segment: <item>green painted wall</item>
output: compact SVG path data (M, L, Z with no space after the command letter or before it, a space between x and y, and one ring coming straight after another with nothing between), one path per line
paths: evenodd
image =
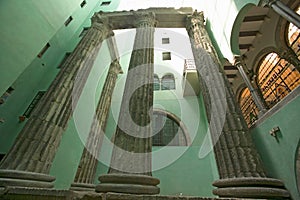
M33 0L20 1L16 0L5 0L0 2L0 24L1 28L0 37L0 64L2 72L0 74L0 94L3 94L8 87L12 84L33 61L37 56L41 49L50 41L51 48L59 48L62 50L72 50L74 46L68 46L72 38L72 43L77 43L79 41L73 38L74 34L80 33L83 24L88 25L85 21L90 18L93 13L100 10L104 10L108 11L116 9L119 3L119 0L113 0L109 6L100 6L102 1L94 0L86 0L87 4L83 8L79 7L82 0L66 0L62 1L58 0L45 1ZM72 22L66 27L65 27L64 23L71 14L73 18ZM60 57L56 57L56 59L62 59L64 53L59 52ZM44 64L50 64L47 59L43 58ZM46 54L50 54L48 51Z
M47 89L53 79L59 70L57 67L63 58L66 52L71 52L80 40L79 34L81 33L83 27L88 27L90 24L90 18L95 11L104 10L115 10L120 0L113 1L109 6L100 6L102 1L92 0L87 0L87 4L83 8L79 7L82 0L70 1L72 0L60 1L56 0L52 1L46 1L30 0L23 2L15 0L10 1L6 0L0 2L0 23L1 27L0 38L0 65L1 69L0 78L0 94L3 94L6 89L11 86L15 89L11 95L4 104L0 105L0 118L4 118L5 122L0 124L0 153L6 153L25 123L26 122L18 123L18 117L23 114L38 91ZM36 56L48 41L51 45L41 59ZM73 20L66 28L64 25L65 20L71 15L73 16Z
M300 125L299 121L300 117L299 109L300 101L300 97L298 94L298 97L275 113L258 126L251 130L252 136L254 140L256 146L262 158L263 163L267 172L269 176L283 180L287 189L289 190L294 200L295 199L300 199L300 196L297 188L296 173L296 157L297 149L300 137ZM277 139L271 136L268 132L277 125L280 129Z
M231 39L233 30L237 30L238 26L241 22L235 23L235 21L238 15L240 10L245 6L249 4L256 5L258 4L259 0L223 0L221 4L219 0L213 0L206 4L203 8L204 14L206 18L206 24L207 30L215 46L220 58L227 58L230 62L235 54L239 53L239 50L233 49L239 44L233 44L232 46Z
M92 69L85 85L82 93L77 105L73 110L72 118L69 123L68 127L63 136L51 169L50 174L56 177L55 188L62 189L68 189L73 181L81 156L90 128L92 121L102 89L103 84L104 84L108 69L111 61L109 51L107 46L106 41L104 41L101 48L98 56L95 61L94 65Z

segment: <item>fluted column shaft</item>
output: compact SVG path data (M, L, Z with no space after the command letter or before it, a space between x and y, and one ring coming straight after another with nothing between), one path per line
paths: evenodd
M41 100L26 124L19 134L12 147L1 163L0 166L0 183L2 177L14 177L12 181L4 180L4 185L22 185L16 178L14 174L17 173L17 179L22 179L22 174L25 174L24 180L40 180L40 178L28 178L26 174L31 173L31 176L41 176L49 174L50 169L63 133L72 114L72 109L76 104L84 86L92 66L101 46L102 41L111 33L108 26L107 19L102 17L100 14L95 14L92 18L92 26L63 65L61 70L58 74ZM30 184L26 183L25 186L30 187ZM35 183L33 187L39 187ZM51 187L49 185L45 187Z
M154 13L134 12L136 20L136 34L124 90L117 127L114 138L114 147L112 155L110 168L108 174L99 177L101 184L96 187L96 192L108 192L145 193L152 194L160 191L156 186L159 182L159 180L151 177L151 173L152 129L150 123L152 116L153 94L154 52L153 46L154 44L154 27L156 23Z
M219 61L215 50L205 29L203 12L195 12L187 18L187 30L190 37L195 62L200 78L200 83L203 89L205 105L212 140L220 178L220 180L214 182L214 186L221 187L213 192L219 196L242 197L263 197L274 192L272 188L259 188L260 185L264 185L266 181L266 176L257 152L255 149L249 132L238 105L235 101L234 95L229 83ZM279 180L273 179L267 179L268 184L284 186ZM289 195L284 189L276 189L276 195ZM258 186L255 190L253 187L256 183ZM244 187L250 185L252 188ZM259 191L255 191L258 187Z
M95 190L93 185L97 166L98 162L98 158L101 147L109 113L111 102L112 96L115 86L118 74L123 73L120 65L118 60L116 60L111 63L101 94L92 123L87 141L82 154L75 177L74 182L71 186L71 189L76 190L83 190L90 189Z

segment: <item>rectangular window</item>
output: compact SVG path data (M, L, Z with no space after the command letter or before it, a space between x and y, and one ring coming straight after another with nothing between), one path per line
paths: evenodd
M62 68L63 65L67 59L71 54L71 52L67 52L64 57L60 63L57 68Z
M168 38L162 38L162 44L169 44L170 43L170 39Z
M29 118L32 112L42 97L45 93L45 91L39 91L34 98L26 110L23 115L24 116L27 118Z
M14 88L10 87L6 90L6 91L0 98L0 105L4 103L14 90Z
M5 154L1 153L0 154L0 162L5 156Z
M71 15L64 23L65 26L68 26L73 19L73 17Z
M37 56L39 58L41 58L48 49L50 46L50 45L48 42L42 49Z
M80 5L81 9L82 8L86 5L86 1L84 0L83 0Z
M83 37L87 32L89 29L89 27L84 27L79 36L79 37Z
M106 6L110 4L112 2L110 1L103 1L101 4L101 6Z
M162 59L165 60L171 60L171 52L163 52L162 55Z

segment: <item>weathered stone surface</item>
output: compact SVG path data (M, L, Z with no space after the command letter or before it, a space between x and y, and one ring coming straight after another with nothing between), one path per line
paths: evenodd
M0 178L0 182L6 181L9 185L13 185L33 187L45 187L44 183L39 185L26 183L27 176L26 172L35 172L30 176L36 176L33 180L39 180L40 174L49 174L50 168L63 133L66 129L67 123L72 113L72 106L76 106L76 104L84 86L92 66L101 46L103 40L111 33L106 19L97 14L92 17L92 26L63 65L61 70L35 109L32 115L18 136L7 155L0 164L0 169L4 169L15 170L15 174L19 174L19 179L15 179L12 175L8 181L7 176L3 175L6 171L2 171ZM19 171L25 172L20 174ZM75 79L77 84L75 86ZM12 170L10 174L14 173Z
M71 186L71 190L95 190L95 186L91 186L94 182L95 175L98 161L97 158L98 158L105 130L109 113L113 91L115 86L118 74L123 73L118 60L116 60L111 63L102 91L96 110L96 112L93 120L88 138L84 149L81 158L75 177L74 182Z
M103 200L161 200L216 200L220 198L201 197L193 196L173 196L163 195L138 195L132 194L110 193L106 193L84 192L80 192L68 190L39 189L19 188L9 187L4 192L0 190L0 199L5 200ZM236 199L230 198L222 198L222 200L234 200Z
M289 193L284 188L282 184L278 187L279 180L266 178L261 161L250 137L250 134L238 105L235 101L232 90L218 59L216 52L205 29L203 12L195 12L187 18L187 28L191 41L195 62L200 78L200 83L204 99L207 117L209 121L211 137L214 145L214 150L218 168L220 179L213 184L219 188L214 190L214 194L225 197L251 197L255 198L278 197L288 197Z
M154 27L157 23L154 12L143 12L139 11L133 13L136 30L135 40L130 62L122 100L118 124L114 138L114 147L109 171L107 175L99 178L101 183L95 187L97 192L107 192L112 191L114 192L129 193L154 194L159 193L159 188L156 186L160 181L151 177L151 156L152 142L151 138L152 130L150 124L152 116L153 95L154 47ZM143 178L146 182L142 184L136 182L139 176ZM151 183L154 179L157 183L155 184Z

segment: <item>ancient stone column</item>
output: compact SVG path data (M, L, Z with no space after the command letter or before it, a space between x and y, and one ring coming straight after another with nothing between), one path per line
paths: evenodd
M159 193L159 188L155 185L159 184L159 180L152 177L151 169L152 131L150 122L152 117L153 94L154 48L153 50L154 40L154 29L156 22L154 13L140 12L134 12L135 18L136 34L127 76L117 127L114 138L114 146L111 161L110 168L107 174L99 177L100 184L96 186L96 192L116 192L125 193L148 194L155 194Z
M111 63L101 94L96 110L95 116L94 116L89 135L87 139L75 177L74 181L71 185L71 190L90 190L95 191L94 179L98 162L98 158L101 147L109 113L113 91L115 86L118 74L123 73L118 60L116 60Z
M75 106L87 79L91 68L101 46L102 42L111 32L108 24L108 20L99 14L95 14L92 18L92 26L63 65L61 70L52 83L48 90L39 103L26 124L19 134L11 148L3 160L0 165L0 186L17 186L32 187L49 188L53 187L53 182L55 177L48 175L63 133L66 129L67 125L72 113L72 105ZM78 84L74 87L75 79Z
M253 86L252 85L244 69L245 64L243 62L241 57L240 56L236 56L235 58L235 62L234 64L237 68L238 69L241 76L250 92L253 99L259 111L259 115L261 115L265 113L267 111L260 97L257 93Z
M299 28L300 28L300 16L294 11L284 4L279 0L262 0L260 4L260 5L264 7L267 6L271 8L277 13L288 21L292 23Z
M279 180L266 177L261 161L251 139L250 134L238 105L235 101L234 95L229 83L219 61L204 25L204 18L203 13L194 12L193 14L187 17L187 30L190 37L191 44L196 65L199 75L202 79L201 86L206 94L210 98L204 98L205 102L205 106L208 110L207 115L216 160L220 178L212 184L218 188L213 191L214 194L223 197L258 198L288 197L289 193L284 188L283 183Z

